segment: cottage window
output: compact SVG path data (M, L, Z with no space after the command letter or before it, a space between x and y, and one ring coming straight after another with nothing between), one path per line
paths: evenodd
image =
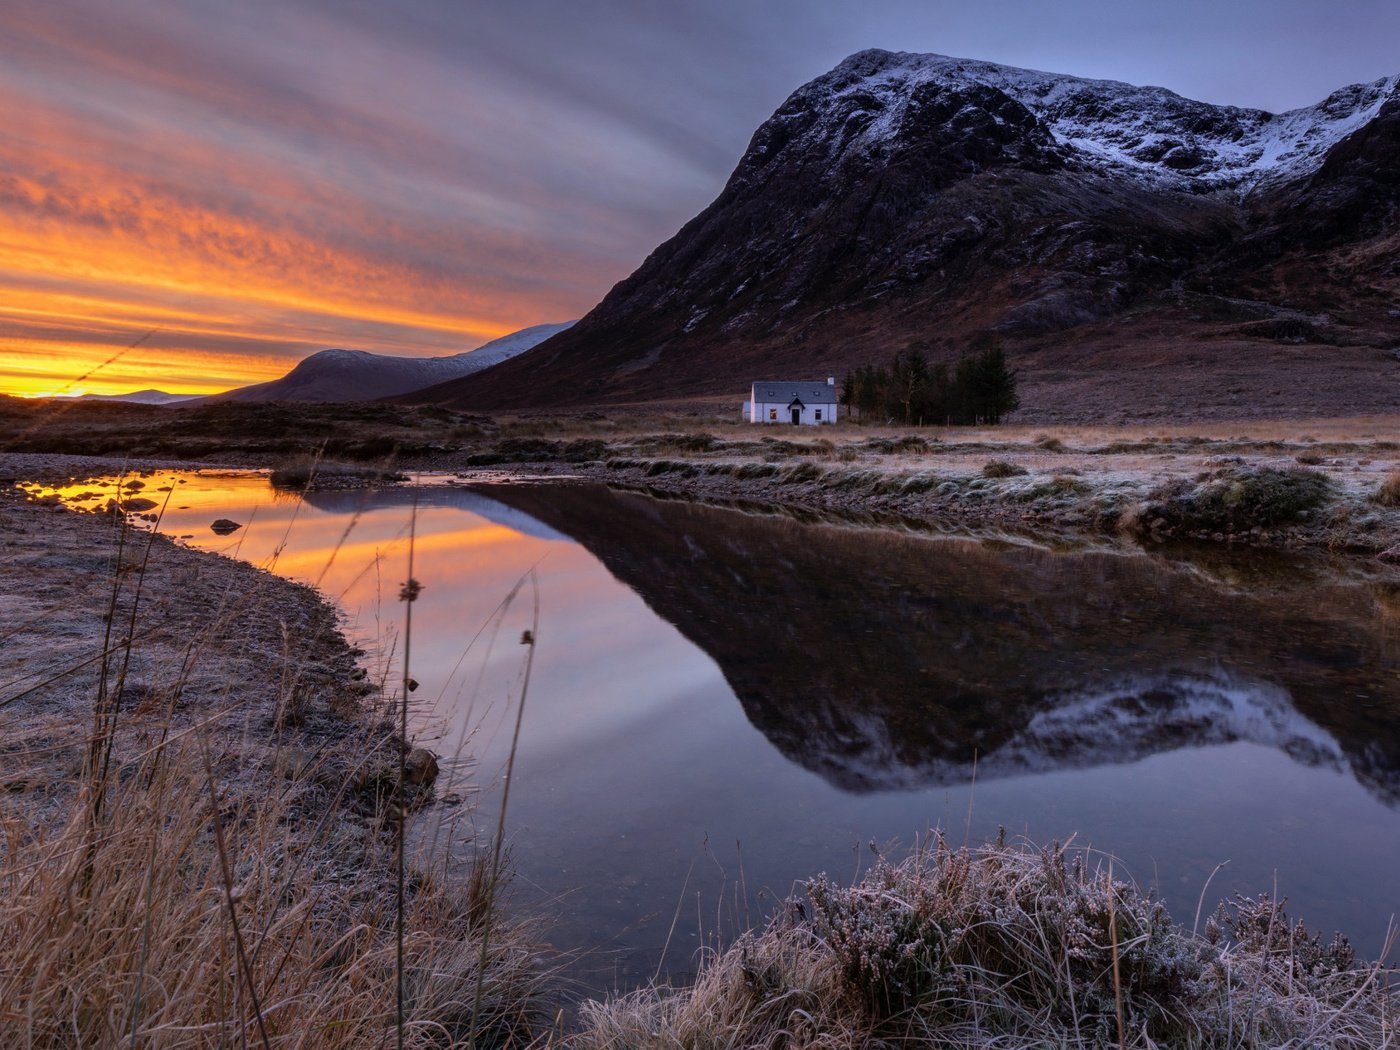
M775 421L777 420L777 408L769 408L769 419Z
M815 409L815 422L822 422L822 409Z

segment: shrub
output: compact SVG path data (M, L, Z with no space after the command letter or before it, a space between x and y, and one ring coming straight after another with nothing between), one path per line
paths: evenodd
M1290 523L1302 513L1324 504L1331 494L1331 484L1324 474L1301 468L1230 468L1204 474L1194 483L1182 479L1159 488L1150 494L1148 506L1141 509L1137 519L1144 523L1158 518L1173 530L1244 532L1256 527L1273 527Z
M855 885L838 885L823 875L806 883L806 901L790 900L760 936L749 935L705 963L693 987L668 994L650 988L614 1002L585 1006L580 1048L688 1046L742 1047L1026 1047L1233 1048L1255 1050L1286 1045L1361 1049L1385 1045L1396 1003L1380 968L1359 966L1344 938L1326 942L1287 917L1271 898L1241 898L1208 921L1201 937L1171 922L1163 902L1114 876L1112 860L1061 847L1008 846L1003 839L979 848L951 850L940 836L896 864L880 859Z
M1388 475L1378 488L1373 498L1375 502L1387 507L1393 507L1400 506L1400 470Z
M1065 497L1083 495L1091 491L1091 487L1077 477L1066 473L1061 473L1037 484L1023 495L1027 498L1034 499L1052 497Z
M983 466L981 473L985 478L1004 478L1028 474L1026 469L1016 464L1003 460L991 460Z

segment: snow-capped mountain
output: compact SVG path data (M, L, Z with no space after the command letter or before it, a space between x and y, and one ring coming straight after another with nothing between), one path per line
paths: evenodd
M128 393L111 395L97 394L85 394L72 398L64 398L64 400L99 401L112 401L151 405L169 405L197 399L198 395L178 395L155 389L145 389Z
M1396 94L1400 76L1344 88L1316 105L1279 114L1188 100L1166 89L1053 74L967 59L872 50L858 53L793 96L769 125L770 135L781 135L786 124L819 107L824 117L802 131L848 147L857 143L872 151L903 135L906 124L924 120L924 110L949 94L977 99L995 91L1026 111L1056 146L1067 165L1148 178L1179 188L1252 187L1265 180L1293 178L1317 170L1329 149L1377 116L1383 104ZM1017 119L1014 113L997 115L998 124Z
M1191 101L1164 89L1085 79L940 56L863 51L795 92L756 132L721 194L568 332L499 369L424 392L424 400L484 408L622 402L695 396L740 396L746 376L825 376L916 348L933 360L954 360L976 338L999 337L1021 373L1022 420L1155 418L1180 412L1201 415L1278 414L1383 411L1400 399L1400 311L1400 76L1344 88L1316 105L1281 114Z
M1022 726L990 750L965 758L934 754L911 756L906 742L892 737L889 721L877 715L850 718L839 725L839 745L811 755L812 766L829 781L855 791L903 789L1080 768L1129 763L1169 750L1248 743L1279 750L1301 764L1352 773L1351 763L1337 740L1297 710L1288 694L1273 684L1221 674L1205 675L1135 675L1114 683L1042 698L1042 707Z
M215 395L207 400L262 401L282 400L320 402L370 400L406 393L449 380L461 378L502 363L571 326L571 322L531 326L499 338L470 351L443 357L410 358L345 349L326 349L304 359L282 378Z

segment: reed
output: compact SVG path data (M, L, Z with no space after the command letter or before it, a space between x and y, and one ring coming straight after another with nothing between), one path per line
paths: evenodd
M16 622L6 601L0 631L14 647L48 636L80 639L62 659L33 673L24 663L5 662L0 700L8 763L0 808L0 930L7 948L0 970L0 1044L8 1048L256 1046L314 1048L380 1046L401 1030L405 1047L526 1045L547 1026L545 967L538 933L501 904L510 876L498 857L486 877L447 877L399 861L394 834L417 799L398 770L403 736L378 727L380 702L355 679L353 657L334 629L334 613L304 588L129 528L120 516L78 515L36 506L0 509L11 538L28 538L36 557L10 567L52 604ZM300 629L289 643L288 619Z

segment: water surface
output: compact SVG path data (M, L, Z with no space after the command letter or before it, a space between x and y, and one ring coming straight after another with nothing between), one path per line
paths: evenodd
M538 596L538 639L507 823L522 898L546 905L561 947L590 949L575 971L591 991L692 970L697 946L761 918L765 907L820 870L845 878L870 861L869 847L942 829L955 842L988 838L1001 826L1042 842L1074 835L1164 894L1175 915L1189 923L1213 869L1206 906L1237 892L1279 891L1311 925L1348 932L1363 953L1375 953L1400 899L1400 590L1393 581L1363 578L1321 560L1229 552L1200 556L1054 552L796 521L577 485L445 486L276 498L260 475L147 478L146 496L171 499L161 529L318 585L337 601L391 683L396 681L410 520L416 533L414 575L427 585L413 615L414 718L437 751L468 756L438 788L443 797L482 786L478 808L441 806L455 832L435 845L465 855L478 828L493 829L502 771ZM208 529L221 516L244 523L231 537Z

